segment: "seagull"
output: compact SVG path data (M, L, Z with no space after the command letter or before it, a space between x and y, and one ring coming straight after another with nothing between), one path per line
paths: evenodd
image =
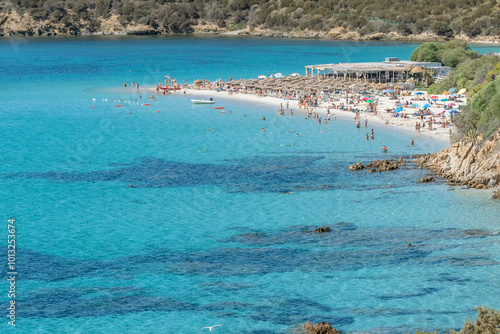
M222 324L218 324L220 325L216 325L209 327L204 327L200 330L207 329L211 330L209 331L211 332L215 327L220 326L225 326Z

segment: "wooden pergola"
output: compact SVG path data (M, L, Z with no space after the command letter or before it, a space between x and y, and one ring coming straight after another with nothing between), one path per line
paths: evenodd
M337 79L356 82L395 83L404 83L414 76L412 70L415 66L407 64L374 63L345 63L333 64L311 65L305 66L306 70L306 76L330 76Z

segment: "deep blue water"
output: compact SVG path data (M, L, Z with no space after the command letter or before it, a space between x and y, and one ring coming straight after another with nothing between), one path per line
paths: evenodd
M374 125L375 141L365 141L365 129L356 129L351 122L336 120L321 126L301 115L279 117L269 105L240 103L214 96L230 112L222 115L210 106L191 105L191 96L159 96L151 102L149 88L168 74L182 83L200 79L256 78L258 74L304 72L304 65L338 62L377 61L389 56L407 59L417 44L225 38L88 38L6 39L0 41L0 76L1 80L0 139L0 217L6 228L8 218L16 218L16 333L198 333L203 326L226 324L213 330L217 333L285 333L308 321L330 321L335 328L348 332L398 333L455 328L474 315L476 304L499 308L500 208L487 193L448 187L443 180L428 185L416 182L429 171L414 169L380 173L352 172L346 169L350 163L380 159L380 145L390 144L390 158L437 151L447 144L416 136L415 147L409 144L414 134ZM8 282L3 284L0 300L7 307ZM311 233L318 226L331 226L330 234ZM8 230L4 228L1 247L6 250ZM9 330L6 317L2 314L1 332ZM129 86L132 81L141 83L140 92ZM482 53L495 48L477 47ZM267 132L261 132L263 115Z

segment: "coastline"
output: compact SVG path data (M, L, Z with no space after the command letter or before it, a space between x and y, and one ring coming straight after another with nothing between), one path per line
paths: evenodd
M370 123L374 123L387 126L395 130L414 133L415 137L424 136L432 139L447 147L451 146L448 132L450 128L437 128L430 132L427 128L422 128L420 133L415 133L414 127L415 119L393 118L392 113L384 112L385 108L393 107L395 102L384 96L379 98L379 111L378 116L368 112L360 112L360 120L362 124L365 119ZM226 91L222 91L218 92L213 90L188 88L186 91L187 96L195 98L198 96L204 98L213 97L217 102L217 96L225 99L243 102L262 103L275 108L277 113L280 107L280 104L288 102L291 110L299 110L298 100L284 100L283 98L267 96L263 97L250 94L236 93L230 94ZM350 111L345 111L337 109L331 109L330 115L334 117L338 117L345 120L349 120L355 123L355 113ZM314 108L314 111L323 116L327 114L327 102L321 102L318 107ZM346 102L343 98L340 102Z

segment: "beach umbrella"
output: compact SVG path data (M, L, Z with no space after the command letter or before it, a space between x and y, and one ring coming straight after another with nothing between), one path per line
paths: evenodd
M436 101L440 99L437 97L433 98L430 98L434 101Z
M395 109L396 114L397 113L402 111L404 109L401 107L399 107Z
M371 100L366 100L363 102L368 103L373 103L373 101Z
M456 114L460 112L456 109L452 109L448 111L450 114Z
M442 95L448 95L451 93L447 91L445 91L440 94Z
M439 97L435 95L430 97L432 99L438 99Z
M416 103L413 103L410 107L417 108L421 106Z
M450 101L447 99L441 99L439 100L445 102L446 101Z
M364 91L360 94L362 95L366 95L367 96L371 95L371 93L366 91Z
M360 100L363 101L369 100L369 98L365 97Z
M421 107L425 109L430 107L430 105L429 104L425 104Z
M451 93L455 92L457 90L454 86L452 89L451 87L448 91Z
M393 93L394 91L390 89L388 89L383 92L387 93Z
M459 94L464 94L466 92L466 88L463 88L459 90L458 93Z
M454 103L450 103L447 105L457 105Z
M456 93L454 93L450 96L454 97L458 97L459 95Z
M419 92L415 93L415 95L424 95L424 93L422 92Z

